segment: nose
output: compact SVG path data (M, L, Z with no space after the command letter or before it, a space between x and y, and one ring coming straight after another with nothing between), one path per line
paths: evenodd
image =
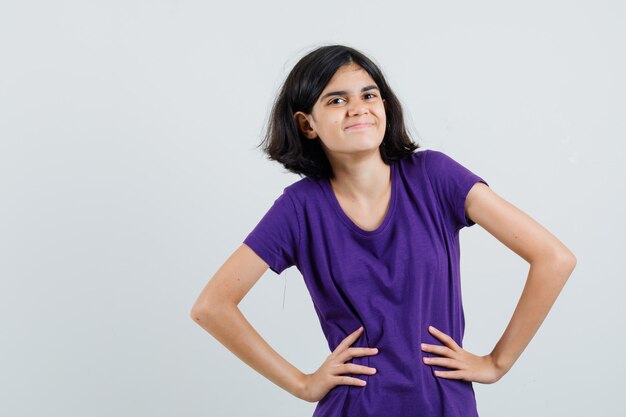
M369 111L367 103L365 103L361 101L356 101L358 102L352 102L348 108L348 113L350 116L368 113Z

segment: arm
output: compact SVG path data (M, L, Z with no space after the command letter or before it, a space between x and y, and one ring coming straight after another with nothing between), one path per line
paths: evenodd
M243 243L227 260L208 283L191 309L190 317L240 359L271 381L295 396L301 399L305 375L276 352L259 334L245 318L237 306L252 287L269 267L256 253Z
M530 264L526 283L508 326L492 351L490 355L501 376L508 372L537 332L576 265L576 258L569 249L547 230L522 211L499 196L483 183L476 183L467 195L465 207L469 217Z

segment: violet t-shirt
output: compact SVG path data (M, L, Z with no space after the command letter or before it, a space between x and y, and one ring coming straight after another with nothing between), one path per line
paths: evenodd
M328 179L315 180L306 177L286 187L244 242L278 274L296 264L306 284L331 352L348 335L364 325L364 330L352 347L377 347L378 354L352 358L349 362L376 368L376 374L344 374L368 381L366 386L337 385L318 402L313 417L474 417L478 415L472 382L435 376L434 370L450 371L454 369L423 363L423 356L441 357L421 350L420 343L444 345L427 330L431 325L449 335L462 347L465 324L460 281L459 230L476 224L466 217L464 205L467 194L475 183L485 181L441 151L421 149L391 165L391 201L383 222L375 230L367 231L356 225L341 208Z

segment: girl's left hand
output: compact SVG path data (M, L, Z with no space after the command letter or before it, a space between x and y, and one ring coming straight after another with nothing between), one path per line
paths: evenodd
M446 346L422 344L422 351L433 353L444 357L424 357L423 360L426 365L433 365L455 369L454 371L434 371L436 376L448 379L459 379L488 384L496 382L504 375L496 365L494 358L490 355L480 356L475 355L463 349L456 343L452 337L430 326L429 331Z

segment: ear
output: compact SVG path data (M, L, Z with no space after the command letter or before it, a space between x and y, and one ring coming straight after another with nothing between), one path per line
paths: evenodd
M307 115L303 112L299 111L294 114L294 118L299 129L306 137L310 139L314 139L318 137L317 133L315 131L310 124L309 119L310 116Z

